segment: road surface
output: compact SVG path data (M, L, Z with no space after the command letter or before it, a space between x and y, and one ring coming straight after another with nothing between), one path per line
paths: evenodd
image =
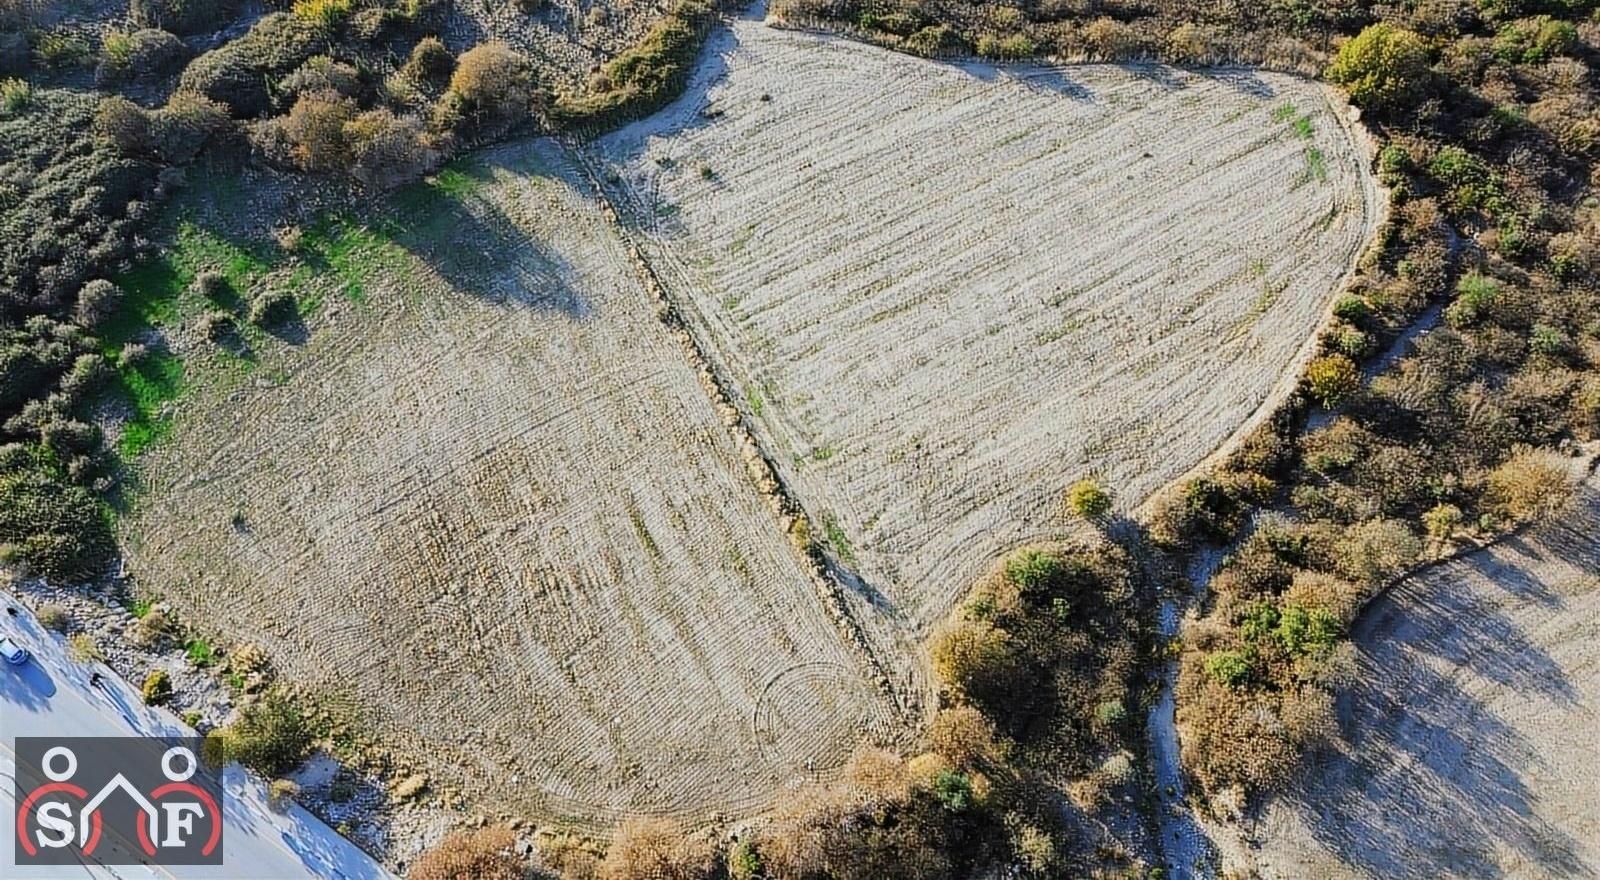
M298 804L280 812L269 807L266 784L235 763L224 770L224 864L220 866L110 866L87 864L74 867L17 867L15 861L14 749L16 736L196 736L195 732L168 712L145 706L138 691L102 664L81 664L70 659L64 639L44 629L26 608L6 597L5 606L18 609L17 616L0 615L0 633L11 637L34 655L24 666L0 668L0 815L7 827L0 835L0 875L10 880L89 878L96 880L342 880L393 880L391 873ZM90 685L90 675L99 670L100 684Z

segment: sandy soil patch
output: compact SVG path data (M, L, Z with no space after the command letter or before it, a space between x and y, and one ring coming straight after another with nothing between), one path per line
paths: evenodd
M1260 848L1252 857L1263 876L1277 878L1571 878L1600 876L1600 650L1600 476L1590 478L1570 514L1490 549L1432 569L1400 584L1365 613L1354 634L1360 653L1359 682L1342 702L1347 742L1323 764L1307 768L1305 784L1268 805L1255 829Z
M1125 510L1207 457L1253 417L1290 375L1381 213L1367 153L1320 85L1284 76L1233 70L1206 75L1162 68L1001 69L925 61L836 38L781 30L747 19L713 38L686 96L664 112L603 139L595 149L617 174L614 186L669 287L692 306L702 335L736 385L765 445L841 562L920 627L940 617L994 555L1054 531L1059 491L1075 476L1098 472L1119 490Z
M498 151L483 160L492 178L443 219L420 223L438 237L402 257L362 303L319 323L307 344L263 362L239 390L202 392L178 417L173 442L149 453L140 470L147 491L129 534L132 571L204 627L264 645L288 679L347 696L385 740L473 799L535 814L704 813L757 808L786 785L841 764L861 737L893 741L901 725L828 615L772 511L745 475L738 448L677 339L664 328L630 270L623 247L559 146L541 142Z

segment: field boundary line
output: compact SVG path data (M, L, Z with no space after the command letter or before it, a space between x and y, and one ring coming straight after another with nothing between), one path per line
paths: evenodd
M631 267L649 297L656 303L656 317L680 342L687 358L700 375L701 384L740 449L748 478L763 497L809 576L824 607L843 640L863 664L870 680L896 707L904 724L914 727L923 715L921 696L914 692L906 693L895 687L890 665L883 662L843 594L846 588L813 542L803 550L795 534L817 535L817 529L780 473L768 451L763 448L731 391L732 385L707 354L680 305L668 292L646 253L630 231L623 212L605 186L592 157L579 145L565 140L560 142L585 178L601 210L626 249Z

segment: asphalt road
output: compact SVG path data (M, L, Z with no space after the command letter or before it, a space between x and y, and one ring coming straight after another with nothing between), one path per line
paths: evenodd
M18 867L15 862L14 748L16 736L195 736L195 732L168 712L143 705L138 691L102 664L79 664L69 657L64 639L44 629L20 604L6 600L19 614L0 616L0 634L9 636L34 655L23 667L0 664L0 815L7 827L0 835L0 877L18 880L69 878L162 880L393 880L383 867L303 808L294 805L281 812L269 807L266 783L233 764L224 770L223 866L109 866L91 863L65 867ZM102 675L99 685L90 685L90 675L97 670ZM119 845L108 829L104 847Z

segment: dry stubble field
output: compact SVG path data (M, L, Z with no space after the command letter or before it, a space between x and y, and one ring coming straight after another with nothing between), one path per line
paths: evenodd
M685 101L583 154L591 168L611 163L628 228L615 227L565 149L546 141L500 150L483 160L493 177L393 266L364 302L318 317L304 346L269 358L244 389L200 391L183 403L171 440L140 463L146 495L129 528L131 569L204 628L265 646L289 680L352 698L386 742L481 800L535 814L608 819L623 811L702 815L759 809L784 787L842 763L859 739L903 744L927 704L915 638L998 552L1052 531L1056 493L1078 473L1102 471L1131 504L1212 453L1281 390L1379 215L1365 153L1317 86L1285 77L1104 68L1011 72L947 66L744 21L715 37ZM647 254L716 370L837 557L866 580L844 600L857 619L841 627L746 469L747 450L629 261L630 243ZM897 684L891 699L870 683L880 670Z
M1294 878L1590 878L1600 874L1600 650L1600 475L1591 476L1568 513L1489 549L1434 568L1401 583L1367 610L1353 634L1359 650L1358 682L1341 704L1346 739L1324 765L1308 768L1304 784L1270 804L1255 833L1261 845L1253 860L1265 878Z
M942 615L994 555L1054 531L1059 492L1074 477L1097 472L1119 491L1124 510L1192 468L1238 432L1298 368L1331 298L1379 222L1382 202L1369 174L1369 150L1319 84L1280 75L1106 66L1012 70L929 62L841 39L778 29L747 18L713 39L685 97L664 112L603 139L598 146L665 282L688 302L787 481L825 532L835 556L921 627Z
M469 778L473 794L534 811L604 817L626 810L672 813L759 806L781 785L841 762L862 732L892 743L901 724L843 641L766 502L745 477L738 449L676 338L661 325L630 270L622 247L557 145L544 141L499 152L486 159L494 179L467 199L433 249L403 259L393 276L259 376L269 376L227 399L196 398L179 417L176 442L150 453L141 470L149 488L134 530L130 566L146 584L159 584L187 616L238 640L261 642L290 680L354 697L387 740L446 780Z

